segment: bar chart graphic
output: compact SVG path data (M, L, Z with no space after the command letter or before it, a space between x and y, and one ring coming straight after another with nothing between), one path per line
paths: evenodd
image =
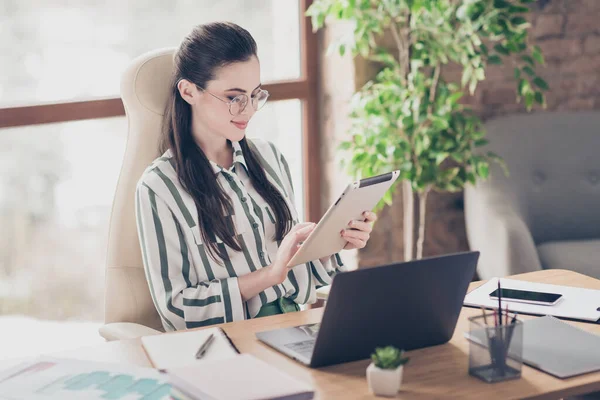
M25 399L30 400L79 399L128 400L170 400L171 387L166 380L158 371L148 368L128 367L122 365L46 358L35 360L29 363L18 366L11 370L0 373L0 400L18 400Z

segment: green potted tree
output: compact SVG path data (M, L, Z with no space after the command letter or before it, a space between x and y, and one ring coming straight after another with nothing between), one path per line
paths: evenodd
M468 183L487 178L490 162L503 162L496 154L479 152L477 148L487 143L481 119L460 100L467 91L473 94L479 82L485 79L486 70L491 66L510 62L516 83L516 98L530 111L536 102L545 107L544 92L549 86L535 71L536 65L545 63L539 48L528 43L528 4L534 0L316 0L307 11L316 31L325 25L326 20L344 20L353 22L353 36L334 44L342 55L349 51L377 64L379 71L374 79L366 84L355 94L351 106L352 125L348 140L341 144L341 149L350 152L348 171L356 177L370 176L399 169L403 195L404 235L404 259L409 260L422 255L425 235L425 220L427 197L431 191L460 191ZM447 80L444 70L451 65L460 70L461 79ZM419 220L415 220L415 192L419 203ZM391 205L393 190L389 190L384 202ZM418 221L418 239L415 247L413 234ZM378 44L385 41L394 43L383 47Z
M392 346L388 346L381 348L376 348L374 353L371 355L372 361L366 371L368 384L370 389L375 395L382 396L395 396L400 389L402 381L403 370L403 366L409 361L409 357L404 357L404 352Z

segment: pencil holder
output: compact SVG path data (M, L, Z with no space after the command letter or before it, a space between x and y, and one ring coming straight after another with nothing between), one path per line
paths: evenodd
M521 320L513 319L514 315L509 315L507 324L503 314L503 324L495 323L494 313L469 318L470 328L468 335L469 343L469 374L479 378L488 383L520 378L521 374L522 364L523 326Z

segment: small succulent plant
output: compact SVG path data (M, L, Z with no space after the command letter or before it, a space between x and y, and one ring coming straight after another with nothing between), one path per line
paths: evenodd
M392 346L388 346L384 347L380 347L376 348L374 353L372 353L371 357L376 367L383 369L395 369L400 366L405 364L409 361L409 357L404 357L404 351Z

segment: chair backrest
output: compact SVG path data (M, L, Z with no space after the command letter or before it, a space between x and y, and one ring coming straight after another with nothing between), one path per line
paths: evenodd
M498 167L493 168L491 180L485 183L513 193L524 213L535 243L559 240L573 240L600 237L600 213L597 208L600 203L600 158L597 153L600 148L600 111L580 112L546 112L512 115L495 119L485 123L490 143L485 149L497 153L504 158L510 172L509 178L505 178Z
M163 115L170 90L169 86L172 72L174 48L152 51L133 60L123 74L120 88L128 122L128 133L125 153L115 194L110 221L106 267L105 294L105 323L120 322L134 322L156 329L163 330L161 321L152 301L144 271L135 218L135 195L136 185L143 172L159 154L158 147Z

